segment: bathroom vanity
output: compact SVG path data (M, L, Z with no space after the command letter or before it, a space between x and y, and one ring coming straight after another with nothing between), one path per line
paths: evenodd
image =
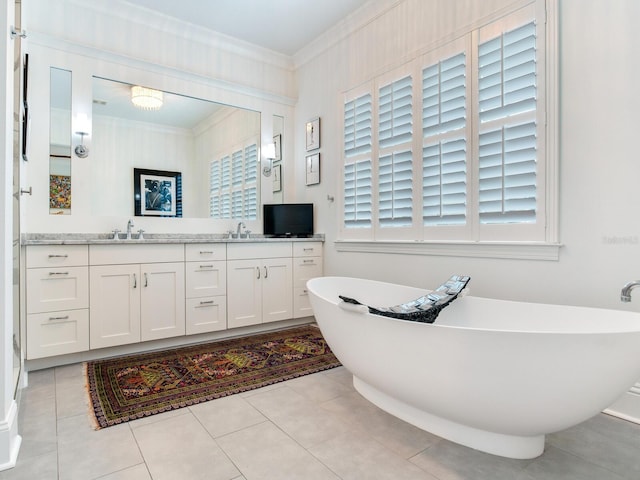
M156 237L143 240L115 240L93 235L46 235L30 234L23 237L26 254L25 288L26 294L26 361L47 359L46 365L65 364L70 354L79 354L79 358L94 358L127 352L142 351L203 341L241 334L249 327L254 331L268 330L294 322L307 322L312 314L305 285L308 279L322 275L323 236L298 239L261 238L234 240L205 235Z

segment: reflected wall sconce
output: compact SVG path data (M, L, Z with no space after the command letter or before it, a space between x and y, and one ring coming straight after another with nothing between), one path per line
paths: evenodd
M144 110L153 110L151 111L159 110L163 104L163 92L158 90L153 89L136 85L131 87L131 102L137 107Z
M76 134L80 135L80 144L75 147L74 151L77 157L81 158L85 158L88 156L89 152L88 148L84 144L84 136L89 136L88 128L88 124L89 124L87 115L82 113L83 114L78 114L76 122Z
M268 160L268 165L264 166L262 172L265 177L271 176L273 164L273 162L276 156L275 143L270 143L263 146L263 153L264 157Z

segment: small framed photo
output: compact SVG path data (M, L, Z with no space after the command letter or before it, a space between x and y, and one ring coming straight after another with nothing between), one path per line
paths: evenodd
M306 151L311 151L320 148L320 118L318 117L306 123Z
M280 161L282 157L281 136L281 134L279 134L273 137L275 148L275 156L274 160L276 161Z
M134 196L135 216L182 217L182 193L181 172L175 172L134 168Z
M306 156L306 185L312 185L320 183L320 152L312 155Z
M282 189L281 168L281 164L278 164L273 166L273 180L272 191L275 192L280 192Z

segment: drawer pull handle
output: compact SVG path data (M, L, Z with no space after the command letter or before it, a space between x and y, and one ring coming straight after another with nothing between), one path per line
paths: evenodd
M203 254L208 254L210 255L214 253L213 251L201 251L198 253Z
M314 248L303 248L303 251L314 251Z
M312 263L312 264L316 261L312 260L303 260L303 263Z
M48 257L51 258L68 258L68 254L49 254Z
M199 305L196 306L196 308L198 308L210 306L215 306L215 305L214 301L201 301Z
M267 279L268 277L268 270L266 266L264 268L264 278Z
M257 279L260 279L261 277L260 272L260 268L258 267L256 267L257 273Z
M65 315L67 316L53 317L49 317L49 321L63 320L67 320L69 319L69 315Z
M60 275L69 275L69 272L49 272L50 277L51 276Z
M199 268L202 269L211 269L215 266L213 265L200 265Z
M134 272L133 277L134 282L133 287L134 289L137 288L137 276Z
M145 279L144 287L148 287L148 276L146 272L144 274L144 281Z

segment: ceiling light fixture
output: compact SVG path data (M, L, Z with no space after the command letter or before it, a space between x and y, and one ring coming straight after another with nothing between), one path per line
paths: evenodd
M131 86L131 102L137 107L146 110L159 110L163 104L163 92L158 90L140 86Z

